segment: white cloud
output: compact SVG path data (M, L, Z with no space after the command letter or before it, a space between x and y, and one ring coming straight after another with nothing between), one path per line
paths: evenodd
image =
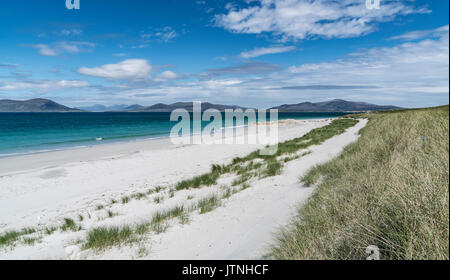
M79 68L78 71L80 74L114 80L136 80L149 78L152 67L147 60L143 59L128 59L120 62L116 64L108 64L97 67L92 68L84 67Z
M73 28L71 29L63 29L57 32L54 32L54 34L62 36L73 36L82 34L82 30L81 29Z
M81 52L86 52L91 51L95 47L95 43L85 42L70 42L62 41L51 45L43 44L37 44L30 46L39 50L39 54L45 56L57 56L64 53L69 53L73 54Z
M252 58L264 55L281 53L288 52L295 50L295 46L273 46L275 47L257 48L249 51L245 51L240 54L240 57L248 59L248 58Z
M400 44L394 47L374 48L365 50L351 54L344 58L333 62L314 64L306 64L290 67L288 71L293 75L293 81L297 83L320 84L337 84L342 83L347 84L357 82L362 84L375 86L400 88L413 90L414 86L421 87L427 87L431 88L445 86L448 88L449 58L449 39L448 34L436 40L427 39L419 42L411 42Z
M49 56L57 56L57 54L55 50L51 49L48 45L44 44L36 44L31 47L39 49L39 53L40 55Z
M228 13L215 16L215 24L233 32L240 33L258 34L268 32L281 36L281 40L296 40L312 37L339 38L354 37L373 32L376 28L376 23L392 20L397 16L415 13L428 13L428 9L416 9L410 5L411 1L383 1L379 9L367 9L363 0L347 0L343 1L325 0L258 0L258 4L239 9L232 5L228 5Z
M373 48L350 54L340 59L322 63L294 65L287 69L268 72L253 72L249 76L248 71L230 71L234 73L244 73L231 78L221 78L217 76L206 76L196 81L178 81L172 84L162 84L142 91L164 96L164 102L196 99L227 104L235 104L262 107L270 107L278 104L311 101L317 102L332 98L340 98L355 101L362 101L375 103L417 107L439 105L448 103L449 81L449 42L448 34L437 38L399 44L392 47ZM126 95L135 92L126 90L122 93Z
M39 81L38 79L34 81L8 81L0 83L0 90L10 91L21 90L31 90L41 92L45 92L63 89L74 88L80 88L89 86L88 82L76 80L63 80L53 81L43 80Z
M178 37L178 33L172 27L168 26L165 27L157 29L152 33L147 33L141 34L141 38L144 39L149 39L153 38L159 41L164 42L168 42L177 37Z
M156 77L155 81L160 82L162 82L172 80L178 78L179 76L175 73L172 71L168 70L163 72Z
M389 38L389 40L401 40L408 41L422 39L428 37L440 37L444 35L449 33L449 25L447 25L435 29L429 30L423 30L408 32L407 33Z

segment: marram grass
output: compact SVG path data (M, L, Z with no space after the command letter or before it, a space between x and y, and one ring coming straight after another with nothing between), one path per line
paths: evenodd
M366 259L367 255L365 250L370 244L379 247L381 259L449 259L449 115L448 106L436 108L365 114L369 121L357 142L347 146L339 157L326 164L313 168L302 180L307 184L318 184L314 194L298 212L298 216L291 225L281 230L277 236L277 243L271 247L270 257L277 259Z

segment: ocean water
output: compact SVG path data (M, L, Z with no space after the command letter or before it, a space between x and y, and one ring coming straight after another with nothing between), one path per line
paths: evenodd
M163 112L139 113L115 112L106 112L104 113L0 113L0 157L31 153L35 153L44 151L77 147L94 145L119 141L128 141L138 139L168 137L171 129L177 122L170 122L170 113ZM312 119L338 117L344 113L279 113L278 119ZM203 127L209 122L202 122Z

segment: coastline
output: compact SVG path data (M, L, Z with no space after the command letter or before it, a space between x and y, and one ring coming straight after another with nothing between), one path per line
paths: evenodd
M106 212L94 210L100 205L159 186L170 186L178 182L209 171L212 164L226 164L236 157L242 157L263 146L259 145L175 145L164 139L96 146L75 150L70 150L1 159L0 202L4 210L0 215L0 232L16 229L53 225L68 217L75 218L80 214L90 219L83 222L83 230L102 225L137 223L160 209L166 209L189 201L189 196L194 196L193 201L220 189L231 177L215 187L179 191L170 199L165 190L160 194L166 196L163 203L153 203L159 194L155 194L151 201L138 200L125 205L117 204L111 210L118 215L112 219L105 218ZM305 200L311 194L312 188L298 188L298 176L314 165L328 160L339 153L346 144L357 139L357 131L366 124L362 121L358 125L318 146L307 149L312 153L299 160L293 161L286 166L287 174L259 181L255 187L241 192L231 198L226 206L204 215L196 215L191 223L180 228L176 226L165 234L158 235L152 246L160 245L159 254L152 254L150 258L255 258L261 251L258 247L270 241L271 233L280 225L287 223L297 202ZM80 238L81 231L68 234L57 234L49 236L34 246L19 246L8 252L0 250L0 258L67 258L64 248ZM299 137L314 129L328 125L331 119L283 122L279 126L279 142ZM197 236L196 230L210 231L211 225L221 220L227 221L213 233L221 237L227 224L241 230L230 232L232 247L221 243L228 251L207 251L209 239L204 235ZM196 257L196 248L186 248L187 255L174 254L178 249L173 241L186 231L192 232L191 237L204 238L200 246L206 246L204 251ZM114 247L106 254L84 256L88 258L131 258L132 252L118 253ZM257 229L256 236L242 238L243 231L253 232ZM280 179L276 185L283 189L273 188L274 178ZM252 221L255 216L262 217ZM240 246L245 249L236 251ZM175 247L167 245L173 243Z
M0 158L11 157L91 147L100 145L158 139L169 138L171 129L176 123L169 121L169 112L155 113L100 112L96 113L89 112L80 114L72 113L62 117L56 113L5 113L4 118L0 118L0 130L3 134L0 138ZM324 119L340 117L343 113L311 112L313 113L280 113L278 117L279 121L289 119L303 120L314 119ZM202 121L202 127L206 126L208 122ZM227 127L223 124L223 129L231 129Z

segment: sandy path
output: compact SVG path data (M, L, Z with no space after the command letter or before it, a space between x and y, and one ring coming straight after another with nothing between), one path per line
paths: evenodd
M261 258L265 253L266 246L273 240L274 234L279 226L287 224L295 211L296 207L307 199L313 191L313 188L302 185L299 181L299 177L315 165L323 163L338 155L344 147L358 138L358 131L366 124L367 120L362 120L355 126L347 130L344 134L334 137L319 146L314 146L309 149L312 153L286 164L281 175L258 181L249 188L233 196L226 205L206 214L197 216L192 223L187 226L178 226L173 228L156 240L151 249L150 259L248 259ZM193 244L187 247L186 244Z

